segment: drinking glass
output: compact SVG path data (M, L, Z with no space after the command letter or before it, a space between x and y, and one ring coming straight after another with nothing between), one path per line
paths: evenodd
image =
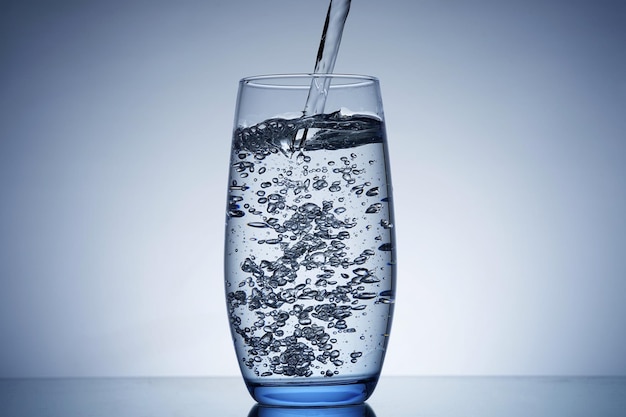
M225 288L228 316L239 367L249 392L257 402L268 405L315 406L360 404L371 395L378 381L387 347L394 306L396 255L391 181L383 109L378 79L368 76L325 74L293 74L251 77L240 80L230 161L225 236ZM311 99L324 100L322 114L306 115L302 109Z

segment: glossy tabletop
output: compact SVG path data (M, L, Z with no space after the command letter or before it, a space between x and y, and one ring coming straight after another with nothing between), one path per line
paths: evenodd
M626 417L626 377L382 377L374 394L364 406L318 409L258 408L248 394L241 378L106 378L84 379L0 379L0 415L4 417L109 416L123 417L127 416L244 417L250 416L279 417L313 416L320 417L390 417L421 416L540 417L577 416Z

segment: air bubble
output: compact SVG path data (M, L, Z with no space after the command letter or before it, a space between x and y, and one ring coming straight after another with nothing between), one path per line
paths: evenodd
M265 228L269 227L269 225L263 222L249 222L248 225L249 226L256 228Z
M382 208L382 204L380 203L376 203L367 208L365 212L369 214L373 214L378 213L380 212Z
M372 299L377 297L377 294L373 292L362 292L357 294L353 296L356 298L365 300L366 299Z
M382 251L392 251L393 249L393 247L391 243L386 243L379 246L378 249Z
M370 189L366 192L367 197L368 196L370 196L370 197L379 195L379 187L374 187Z
M319 191L320 190L328 186L328 182L327 181L323 179L319 179L313 183L313 188Z
M385 229L389 229L393 228L393 224L391 224L388 220L384 220L384 219L380 221L380 225Z
M229 216L235 218L244 217L245 213L241 210L229 210L228 213Z

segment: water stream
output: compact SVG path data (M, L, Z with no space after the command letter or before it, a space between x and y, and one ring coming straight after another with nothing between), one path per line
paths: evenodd
M343 31L350 7L351 0L331 0L329 6L325 21L314 69L314 74L329 74L333 72L334 67L338 53ZM322 77L313 79L311 85L305 107L303 113L305 117L323 113L330 82L329 78ZM301 149L307 137L308 129L304 129L296 133L293 139L291 149L294 152Z

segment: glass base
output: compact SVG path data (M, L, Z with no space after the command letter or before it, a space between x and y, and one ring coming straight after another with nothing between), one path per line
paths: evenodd
M364 380L348 381L338 381L334 383L326 382L318 384L287 383L279 385L261 384L245 381L251 395L257 402L264 405L285 406L299 406L308 407L349 405L360 404L369 398L376 386L378 378L373 378Z

